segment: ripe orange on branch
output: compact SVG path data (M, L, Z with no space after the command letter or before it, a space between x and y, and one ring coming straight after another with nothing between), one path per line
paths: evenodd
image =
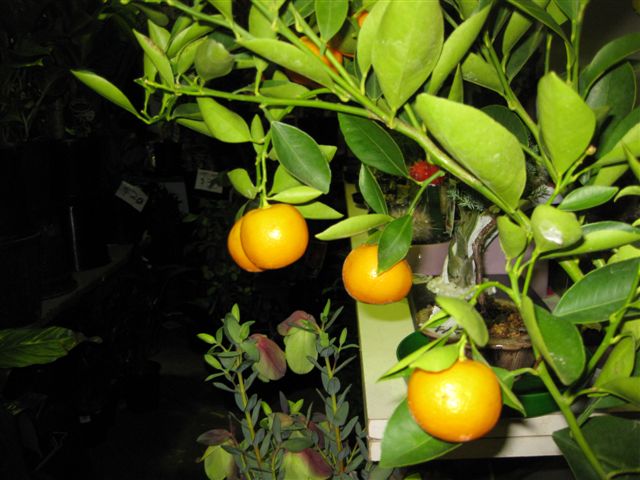
M236 221L230 231L227 238L227 248L232 258L239 267L248 272L261 272L263 269L255 265L247 256L242 245L240 235L241 230L244 217L242 217Z
M351 251L344 261L342 272L342 277L345 288L351 297L360 302L374 304L383 304L395 302L401 300L409 293L412 283L412 272L407 260L402 260L383 273L378 274L378 246L364 244Z
M496 376L489 366L477 361L465 359L458 361L447 369L437 372L430 372L416 368L408 380L408 405L411 413L418 424L428 433L434 437L453 443L472 441L485 435L495 426L500 416L502 405L501 389Z
M243 218L240 233L241 245L248 259L260 269L277 269L290 265L303 256L308 245L309 235L306 221L296 208L288 204L276 204L249 211Z

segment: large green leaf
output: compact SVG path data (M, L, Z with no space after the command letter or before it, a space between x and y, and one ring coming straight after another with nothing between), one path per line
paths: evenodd
M249 31L254 37L276 39L277 34L273 27L272 23L262 12L259 8L252 4L249 11L248 22Z
M240 143L252 141L251 132L245 120L238 114L217 102L211 98L200 97L196 100L207 128L214 137L224 142L233 143Z
M485 7L465 21L452 32L444 43L441 54L433 70L428 86L427 93L436 94L450 73L458 64L467 53L482 28L491 9L491 3L488 3Z
M251 199L255 198L257 191L256 187L251 180L249 175L246 169L239 168L231 170L227 174L230 182L236 191L246 198Z
M84 70L71 70L71 73L83 83L97 93L113 103L140 118L140 116L130 101L120 89L104 78L92 72Z
M482 57L475 53L471 52L466 58L461 67L464 80L491 90L499 94L503 95L503 88L498 74L493 66L485 61Z
M283 190L269 199L272 200L292 204L301 204L309 202L320 196L323 193L314 188L303 185Z
M599 461L607 473L620 470L638 471L638 445L640 445L640 421L622 418L611 415L591 417L582 428L582 432ZM593 469L579 446L575 441L569 429L566 428L553 433L553 439L560 449L569 464L576 479L585 480L600 480L601 478ZM630 480L633 476L620 476L616 478L625 478Z
M572 211L577 211L589 209L606 203L614 197L618 191L618 187L605 186L587 185L571 191L562 201L558 206L559 210Z
M640 258L635 258L624 261L613 263L597 269L590 272L568 289L561 298L554 310L554 316L559 317L566 321L580 324L606 321L611 314L623 306L632 288L637 284L640 273Z
M384 195L380 186L376 178L367 165L362 164L360 169L358 183L358 187L365 201L374 212L382 214L388 214L388 209Z
M497 218L497 223L500 245L507 258L514 258L521 254L525 249L527 245L527 238L526 231L521 227L512 222L507 216L501 216Z
M255 38L253 39L241 39L236 42L242 46L254 52L272 62L312 80L322 85L329 86L333 83L327 70L328 68L320 59L309 52L305 52L290 43L266 38Z
M564 40L566 44L571 44L570 40L567 36L562 28L554 19L550 14L531 0L506 0L511 4L522 11L529 16L540 22L559 36Z
M600 386L601 389L605 390L609 393L626 401L636 408L640 408L640 377L634 376L635 377L617 378L606 383Z
M205 81L224 76L232 71L234 63L234 58L226 49L222 43L210 38L206 38L198 46L194 60L195 69L199 76Z
M273 175L272 187L269 193L271 195L275 194L288 189L302 185L303 184L299 181L288 172L284 166L280 164Z
M595 114L576 92L553 72L543 76L538 85L538 95L537 102L539 125L544 144L558 173L562 174L568 170L573 164L585 151L589 145L595 129L596 123Z
M621 162L626 162L627 156L625 149L629 151L633 156L640 156L640 123L637 123L627 131L615 146L606 154L598 159L595 165L598 166L603 166Z
M481 347L486 345L489 339L489 333L485 321L475 308L465 300L453 297L436 296L436 303L445 311L454 318L457 323L466 331L469 336L477 345Z
M531 26L533 22L530 16L514 11L511 16L505 28L502 41L502 52L503 56L507 56L518 42ZM549 0L533 0L533 3L542 8L545 8Z
M634 70L630 62L626 62L608 72L595 83L589 92L586 102L594 112L600 109L606 109L609 123L617 124L619 120L627 116L632 110L636 102L637 91L636 90L636 79Z
M580 90L583 95L588 92L592 85L596 80L613 66L634 53L640 51L640 33L634 32L615 39L604 46L595 54L591 61L583 70L580 75Z
M380 22L384 15L386 9L390 2L387 0L378 0L369 11L369 13L358 35L356 60L359 68L363 75L366 75L370 68L372 63L372 50L375 43Z
M309 360L308 356L315 360L317 356L316 341L318 336L314 333L303 329L295 328L284 338L285 346L285 352L287 364L292 371L298 374L304 374L310 372L314 367L313 363Z
M606 128L600 137L600 145L596 157L600 158L609 152L624 136L633 126L640 123L640 107L637 107L611 128Z
M535 311L541 335L548 350L549 362L554 371L563 384L570 385L580 378L584 370L586 361L586 355L582 337L576 326L566 319L553 316L547 310L536 306Z
M506 66L505 72L510 83L517 75L518 75L534 53L538 52L540 44L545 37L544 31L541 27L537 27L532 33L527 35L525 38L511 53Z
M411 245L412 235L412 215L405 215L388 223L385 227L379 240L378 261L378 274L383 273L400 261L405 257Z
M407 401L403 400L396 408L388 422L383 435L381 450L380 467L400 467L422 463L441 456L455 449L461 445L442 441L427 434L414 420L409 410Z
M316 234L316 238L323 240L333 240L350 237L367 231L374 228L385 224L395 219L389 215L381 214L370 214L368 215L359 215L347 218L329 227L320 233Z
M575 214L571 212L566 212L545 204L536 206L531 217L531 226L537 251L545 252L571 246L580 240L582 236L582 231L581 226Z
M349 7L349 0L334 0L330 1L320 0L315 0L315 12L321 37L325 42L329 41L340 30L346 19Z
M630 336L626 336L619 341L610 352L601 370L594 383L594 386L600 387L612 381L622 378L627 378L632 374L635 361L635 342L634 338Z
M402 152L394 140L382 127L372 120L339 113L338 118L341 131L349 148L361 162L389 174L407 177L408 173Z
M343 214L329 206L321 202L316 202L318 201L300 205L295 205L295 207L306 219L327 220L333 220L342 218Z
M372 49L372 64L383 93L390 107L395 110L401 107L418 89L426 80L436 64L443 46L444 28L441 8L439 2L412 0L390 2L380 22Z
M66 328L58 327L30 328L13 328L0 330L0 369L5 369L23 367L40 364L46 364L66 355L74 347L84 340L84 336Z
M425 371L438 372L449 368L458 360L459 354L459 348L457 344L453 343L441 347L428 350L421 355L410 364L410 368L418 368Z
M469 106L426 94L422 94L417 97L416 110L426 124L427 128L455 159L461 163L506 204L516 208L523 191L526 180L526 173L524 155L516 137L503 126L481 111Z
M590 224L586 224L582 226L582 241L574 247L545 254L543 258L553 258L574 256L604 250L608 250L632 243L640 240L640 229L622 222L612 221L603 221Z
M329 165L320 148L313 138L298 128L281 122L273 122L271 128L273 143L279 160L292 175L304 183L324 193L328 193L331 181L331 171Z
M169 60L162 49L157 45L147 36L135 30L133 30L134 35L145 53L154 65L160 76L164 84L172 87L174 82L172 68Z

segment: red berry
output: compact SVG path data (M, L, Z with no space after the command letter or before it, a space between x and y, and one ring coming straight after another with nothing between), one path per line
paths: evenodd
M440 170L438 167L430 163L425 160L420 160L411 165L409 169L409 173L411 177L417 181L421 182L425 180ZM433 185L440 185L444 182L444 177L439 177L432 182Z

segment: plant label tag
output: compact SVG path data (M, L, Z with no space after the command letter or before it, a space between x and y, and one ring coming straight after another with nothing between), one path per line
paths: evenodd
M125 181L122 180L115 195L127 203L132 207L139 212L143 210L148 200L148 197L139 187L132 185Z
M222 193L223 189L218 180L219 173L214 171L202 169L198 169L194 188L198 190L208 191L214 193Z

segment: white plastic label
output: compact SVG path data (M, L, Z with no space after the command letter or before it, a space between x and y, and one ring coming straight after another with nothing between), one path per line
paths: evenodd
M116 196L124 201L139 212L143 210L148 200L148 196L139 187L132 185L125 181L122 180L115 194Z
M196 178L195 183L195 189L206 191L214 193L222 193L223 189L221 185L215 181L220 173L208 170L198 169Z

